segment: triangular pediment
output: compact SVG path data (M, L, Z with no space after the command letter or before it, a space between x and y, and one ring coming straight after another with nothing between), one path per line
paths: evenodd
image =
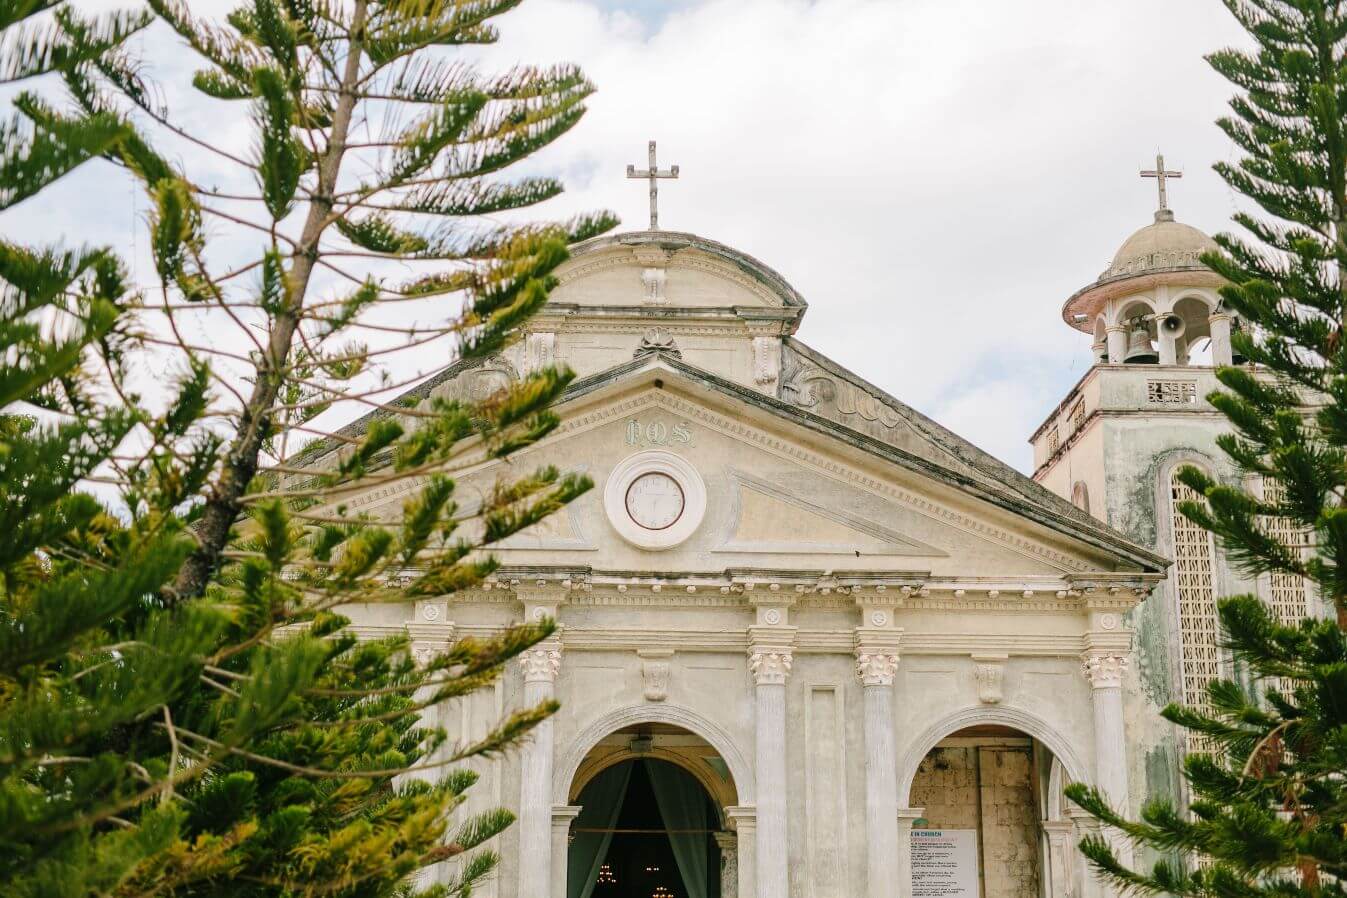
M778 484L732 469L728 477L734 484L734 525L726 541L715 547L713 551L777 555L851 555L870 558L889 556L935 557L947 555L942 550L839 507L810 500L791 488L788 483Z

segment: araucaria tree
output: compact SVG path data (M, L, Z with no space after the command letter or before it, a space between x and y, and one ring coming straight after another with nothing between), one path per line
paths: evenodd
M1347 873L1347 483L1347 167L1347 4L1326 0L1225 0L1249 36L1252 49L1215 52L1208 61L1239 90L1221 127L1244 154L1236 164L1217 164L1220 175L1260 211L1235 216L1246 237L1222 235L1204 261L1228 279L1223 302L1250 326L1233 339L1255 368L1222 368L1216 374L1225 388L1209 397L1233 425L1220 446L1247 478L1270 486L1254 493L1186 469L1182 478L1206 499L1183 507L1183 513L1217 535L1230 557L1250 574L1278 573L1304 577L1336 611L1336 617L1283 623L1255 595L1228 596L1219 605L1220 618L1241 680L1212 683L1207 710L1170 706L1164 716L1216 748L1186 758L1187 808L1166 797L1151 799L1135 823L1112 811L1098 793L1076 784L1071 797L1122 834L1169 857L1148 871L1127 870L1102 838L1088 839L1082 847L1099 870L1121 887L1149 893L1292 898L1343 895ZM1288 545L1273 537L1267 522L1281 517L1303 533L1305 545Z
M187 3L152 0L147 14L87 20L52 0L29 0L0 9L0 26L15 26L0 49L0 78L42 78L16 100L0 161L2 207L33 201L38 189L84 162L123 173L90 184L118 204L128 177L143 191L152 283L135 285L109 250L38 250L0 243L0 323L6 343L0 382L0 893L7 895L412 895L410 873L458 856L420 895L467 894L496 861L481 845L511 821L503 810L458 821L452 813L474 778L460 763L505 749L554 708L519 708L475 743L421 723L422 711L492 683L508 660L552 632L546 620L415 660L405 637L362 643L346 630L340 605L442 595L473 586L495 569L488 548L588 489L588 480L549 468L519 473L459 502L455 470L528 447L557 425L547 407L569 383L569 372L545 367L478 403L438 400L393 407L386 398L417 376L406 356L446 362L499 352L546 299L569 243L613 226L607 214L531 224L518 213L561 192L554 179L502 175L575 125L593 87L570 66L483 75L455 56L497 37L492 21L519 0L252 0L220 22L200 20ZM400 515L377 519L351 513L346 498L370 484L410 483ZM174 72L200 65L189 85L157 85L136 41L140 30L154 38L154 63ZM351 408L376 413L364 432L335 431L329 423ZM315 441L337 450L319 471L300 455ZM169 385L150 380L149 370L179 372ZM170 110L160 97L188 98Z

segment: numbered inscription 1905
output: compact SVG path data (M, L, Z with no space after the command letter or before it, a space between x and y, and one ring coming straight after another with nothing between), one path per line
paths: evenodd
M691 445L693 436L689 422L658 419L641 420L637 419L629 419L625 425L625 443L630 446L644 447L655 446L664 447L684 445Z

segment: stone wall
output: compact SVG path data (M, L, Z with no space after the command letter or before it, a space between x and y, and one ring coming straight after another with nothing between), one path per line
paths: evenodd
M1036 898L1039 892L1039 815L1034 798L1033 759L1031 746L963 744L936 748L923 761L911 788L911 804L924 809L931 828L978 830L981 859L982 898Z

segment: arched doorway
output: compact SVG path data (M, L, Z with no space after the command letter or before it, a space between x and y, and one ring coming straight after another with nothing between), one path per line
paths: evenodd
M914 896L938 893L965 898L1059 898L1080 894L1082 865L1076 860L1074 823L1067 817L1063 786L1070 780L1062 763L1042 741L1013 726L999 723L982 723L963 727L940 739L922 758L909 784L909 804L922 812L914 824L911 865ZM958 880L953 887L943 879Z
M727 831L724 809L736 804L734 782L722 758L710 744L690 731L665 723L648 722L623 727L600 740L586 755L576 771L568 798L580 810L571 826L567 852L566 898L729 898L736 893L737 864L734 835Z

